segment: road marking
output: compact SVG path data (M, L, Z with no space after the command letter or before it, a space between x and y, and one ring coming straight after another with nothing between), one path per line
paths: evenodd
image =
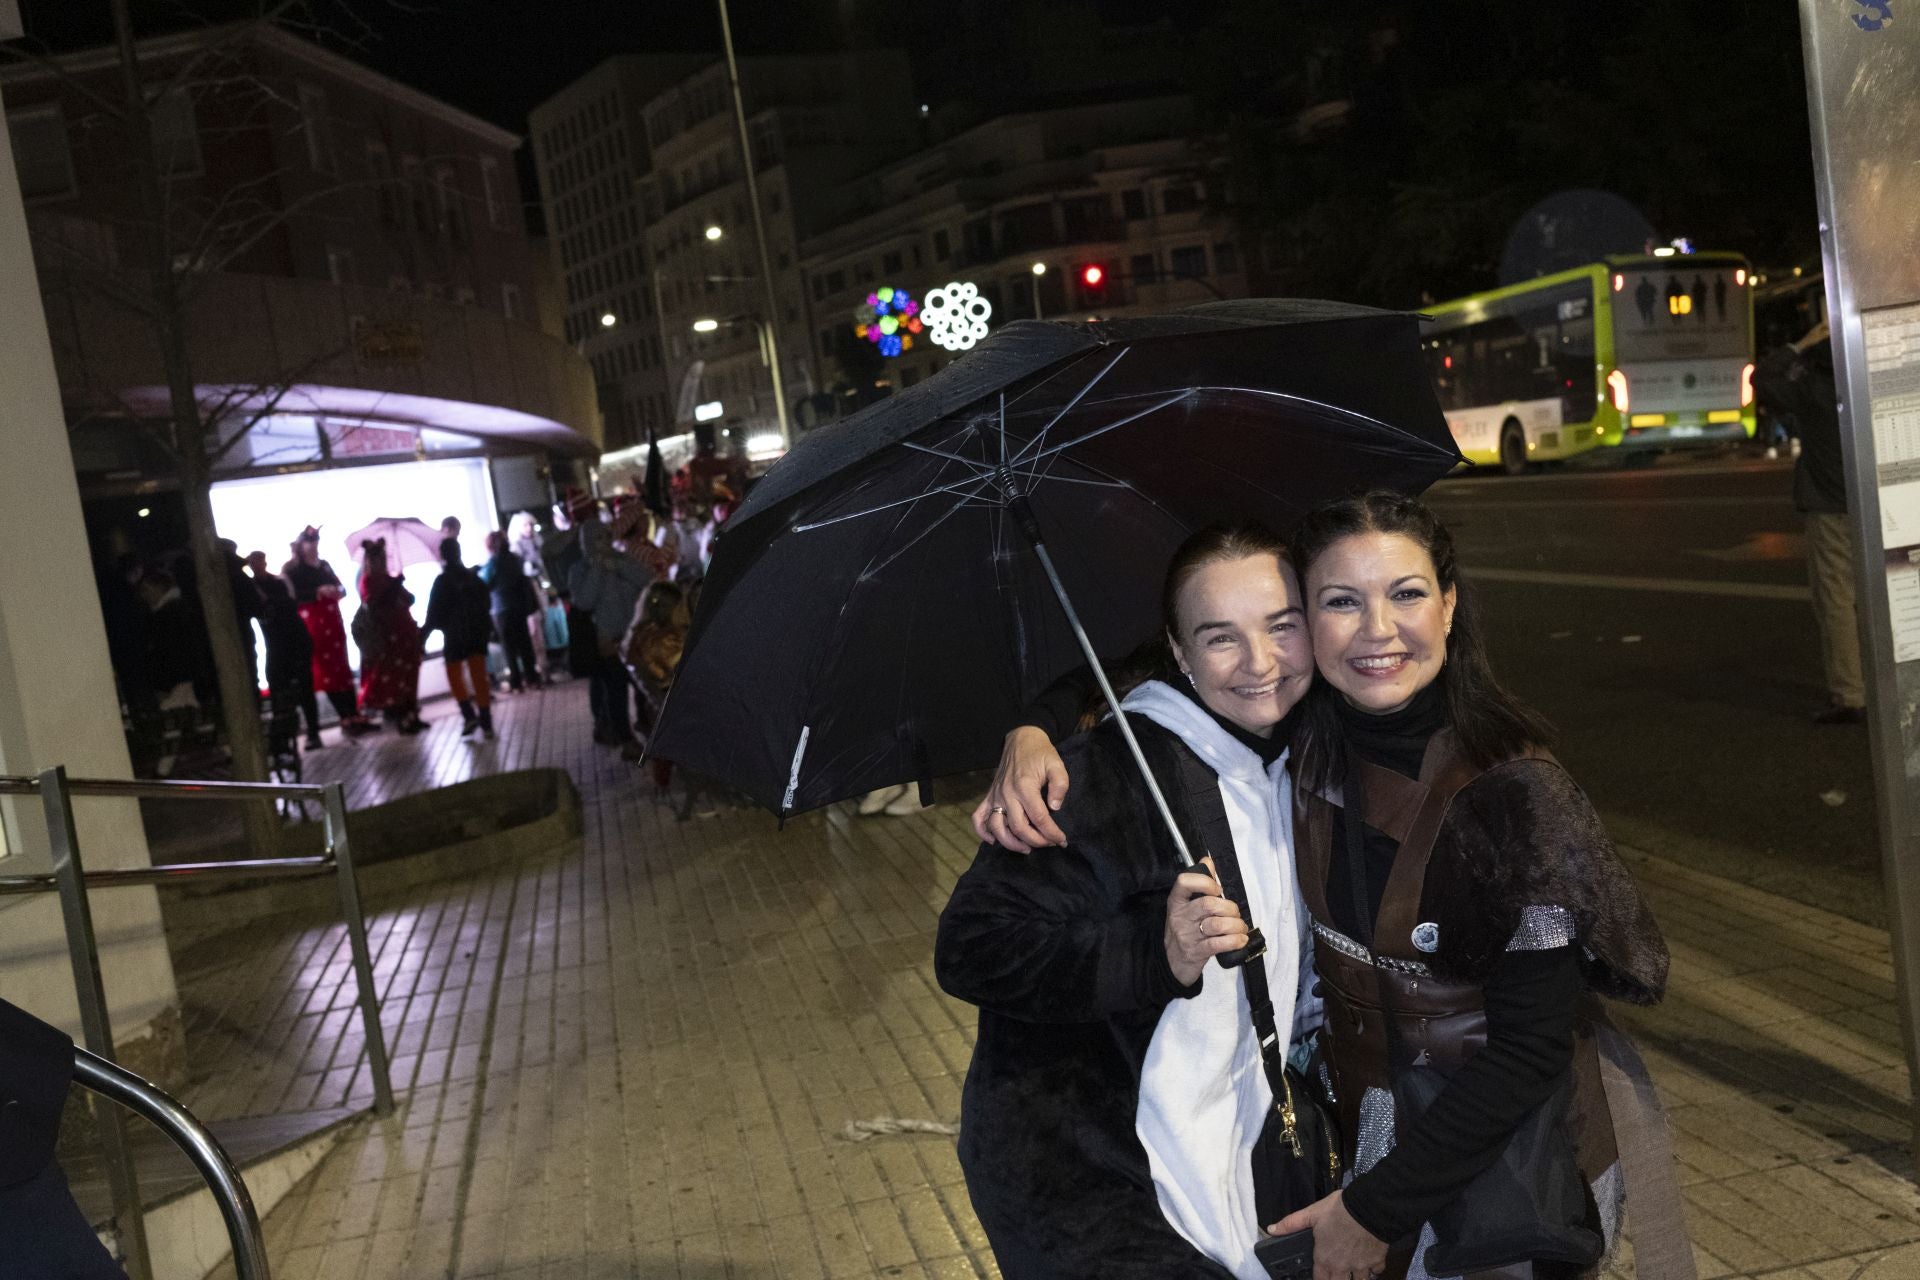
M1699 507L1712 506L1738 507L1786 505L1793 501L1790 494L1764 494L1749 496L1721 495L1689 497L1642 497L1541 499L1457 498L1449 494L1433 493L1429 496L1434 507L1447 510L1473 508L1478 510L1584 507L1627 508L1661 506Z
M1518 476L1484 474L1470 470L1457 470L1435 483L1450 488L1482 484L1499 487L1596 481L1654 481L1713 475L1754 474L1792 471L1794 463L1787 459L1775 460L1749 458L1739 459L1682 461L1673 465L1630 469L1597 465L1585 465L1549 472L1533 472Z
M1581 587L1694 595L1707 595L1777 601L1810 602L1810 587L1795 585L1573 573L1500 568L1469 568L1465 571L1469 580L1548 586Z

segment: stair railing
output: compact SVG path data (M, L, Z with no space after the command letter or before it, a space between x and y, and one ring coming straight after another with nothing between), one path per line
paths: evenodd
M394 1107L389 1064L351 846L343 788L336 782L327 785L173 780L68 779L64 767L54 767L34 777L0 775L0 796L40 796L53 855L51 873L0 876L0 895L54 892L59 896L87 1054L115 1070L111 1022L101 976L98 946L87 889L320 876L333 872L341 917L347 930L377 1115L391 1115ZM292 797L321 800L324 812L324 850L321 855L173 864L85 871L71 807L73 798L256 800ZM121 1109L108 1108L99 1125L121 1243L131 1280L154 1280L138 1183ZM125 1090L127 1081L145 1083L121 1070L126 1079L108 1086ZM264 1252L256 1248L261 1269L251 1274L265 1277ZM145 1104L129 1101L125 1104L147 1115ZM242 1257L236 1244L236 1268Z

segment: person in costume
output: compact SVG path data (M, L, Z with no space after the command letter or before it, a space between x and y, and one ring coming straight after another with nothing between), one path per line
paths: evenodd
M978 1037L963 1095L959 1156L972 1201L1003 1274L1013 1280L1053 1277L1263 1277L1252 1251L1264 1225L1251 1160L1274 1102L1237 976L1206 962L1249 941L1248 921L1209 873L1181 872L1179 857L1112 722L1070 739L1062 750L1081 782L1060 819L1068 837L1063 851L1029 859L985 843L941 913L934 970L944 990L980 1007ZM1280 1036L1315 1017L1318 1002L1301 992L1308 932L1294 892L1284 721L1312 677L1299 587L1277 537L1245 526L1203 531L1180 548L1167 574L1163 611L1173 661L1126 696L1124 708L1184 830L1191 833L1198 806L1176 780L1197 773L1225 808L1250 917L1267 942L1261 958Z
M1275 1232L1313 1231L1317 1276L1427 1277L1435 1217L1455 1207L1569 1077L1571 1160L1590 1187L1568 1227L1590 1232L1598 1257L1613 1246L1626 1186L1634 1188L1636 1261L1645 1276L1686 1275L1685 1235L1659 1117L1604 1083L1601 1055L1646 1079L1631 1046L1607 1021L1596 996L1651 1004L1663 995L1669 954L1645 902L1581 790L1545 750L1552 730L1494 680L1447 530L1422 503L1377 492L1312 511L1294 534L1320 683L1304 702L1295 734L1295 800L1301 896L1312 918L1316 968L1328 1003L1325 1036L1355 1173L1343 1190L1272 1225ZM1028 730L1013 740L988 808L1022 809L1020 828L1047 844L1048 804L1033 781L1059 771ZM1430 1068L1443 1074L1428 1106L1415 1117L1394 1099L1408 1072ZM1356 833L1344 798L1362 796L1364 818ZM1536 1274L1591 1275L1597 1260ZM1390 1034L1380 1010L1383 988L1399 1018Z
M325 694L337 712L344 732L353 737L378 730L379 726L362 715L357 704L353 675L346 656L346 631L339 604L345 592L337 573L319 555L319 530L310 524L291 545L294 556L281 571L292 590L301 621L305 626L312 642L311 686L316 694Z
M367 542L358 587L363 607L369 614L371 649L362 653L361 706L365 712L379 712L403 734L421 733L427 726L419 714L418 682L422 658L420 629L411 611L415 598L404 584L404 576L391 573L384 538Z

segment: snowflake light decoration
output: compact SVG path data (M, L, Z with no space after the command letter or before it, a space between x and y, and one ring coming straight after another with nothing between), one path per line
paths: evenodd
M855 334L873 343L884 357L894 357L912 348L914 336L920 334L925 326L919 314L921 306L906 290L890 286L883 286L870 294L856 313Z
M992 309L975 284L970 282L952 282L929 291L921 316L929 328L932 340L944 349L958 352L968 349L987 335Z

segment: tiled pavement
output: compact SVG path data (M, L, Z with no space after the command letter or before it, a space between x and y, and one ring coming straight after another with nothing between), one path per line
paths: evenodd
M821 1277L997 1275L966 1201L950 1138L917 1135L851 1143L837 1136L850 1119L953 1119L971 1044L972 1012L939 993L929 972L935 914L973 849L961 802L902 819L855 820L839 809L786 824L744 809L678 824L633 768L588 742L581 685L502 702L498 744L462 743L445 720L416 742L372 738L315 755L309 775L353 774L357 804L497 768L550 764L572 772L587 810L584 841L539 859L375 901L374 942L402 1106L391 1120L364 1120L266 1223L276 1277ZM1702 1276L1832 1280L1919 1278L1920 1210L1905 1145L1909 1115L1885 934L1655 859L1634 858L1676 956L1671 997L1661 1009L1621 1011L1648 1056L1671 1110ZM233 1115L364 1098L342 933L319 900L312 915L251 922L244 938L183 939L180 967L198 1081L188 1100L206 1114Z

